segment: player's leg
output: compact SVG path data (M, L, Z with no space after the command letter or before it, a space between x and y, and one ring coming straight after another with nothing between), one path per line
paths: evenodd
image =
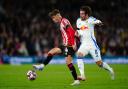
M94 49L96 50L90 50L90 53L93 58L98 66L104 68L106 70L108 70L111 75L111 79L114 80L114 72L112 68L105 62L102 61L100 51L99 49Z
M38 65L33 65L34 68L38 70L42 70L44 67L45 66L50 62L54 55L58 54L62 52L60 48L55 48L51 49L48 53L48 56L47 57L42 64Z
M46 59L43 63L45 65L46 65L50 62L54 55L59 54L62 52L60 48L55 48L51 49L48 53L48 55Z
M77 62L78 68L80 72L80 76L78 76L79 81L80 80L84 80L83 81L86 79L85 74L84 64L84 60L83 60L85 55L87 55L87 52L84 52L87 50L83 50L80 46L80 50L79 48L78 51L76 55L78 56L76 56L77 58Z
M77 63L80 74L80 76L78 76L78 79L84 81L85 81L86 77L85 74L84 61L83 59L84 57L80 55L84 55L82 53L78 52L77 55L78 55L77 58Z
M64 55L67 57L65 57L66 61L66 63L74 79L74 82L70 85L79 85L80 83L78 79L77 81L77 75L76 70L72 62L73 58L71 57L73 56L75 52L73 48L71 47L67 47L66 50L68 50L64 52L68 52L66 54L68 55Z
M109 71L110 75L111 75L111 79L114 80L115 78L114 72L112 67L111 67L105 62L101 61L97 61L96 64L100 67L104 68L105 70Z

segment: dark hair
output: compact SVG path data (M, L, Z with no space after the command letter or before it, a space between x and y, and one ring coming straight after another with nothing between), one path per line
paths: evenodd
M84 11L86 15L87 14L90 16L92 12L91 8L88 6L81 6L80 10Z
M61 12L57 9L52 10L50 13L49 11L49 16L51 17L55 15L60 13Z

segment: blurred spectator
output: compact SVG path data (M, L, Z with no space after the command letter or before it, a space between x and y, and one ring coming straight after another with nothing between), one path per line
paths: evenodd
M19 55L25 56L32 55L45 55L46 57L46 54L50 48L58 46L61 42L59 33L60 34L59 30L55 29L58 27L53 24L51 20L49 20L48 13L51 9L56 8L60 9L63 15L67 17L71 22L75 29L75 22L76 20L79 16L79 7L82 5L88 5L92 7L93 13L92 15L100 19L104 22L104 26L102 28L96 27L96 34L97 40L100 46L102 54L105 55L109 56L113 56L117 55L124 56L128 55L128 22L127 24L128 18L127 19L128 11L128 1L126 0L108 0L110 1L104 0L74 0L48 0L44 2L43 0L2 0L2 2L0 5L0 54L4 54L12 56Z

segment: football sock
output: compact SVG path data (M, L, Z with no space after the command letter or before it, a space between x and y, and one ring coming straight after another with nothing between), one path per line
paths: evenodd
M43 63L45 65L46 65L50 62L53 57L53 55L52 54L48 54L47 58L46 59Z
M68 67L70 70L75 81L76 79L77 81L77 74L74 66L71 62L69 65L68 63Z
M111 67L106 63L104 61L102 67L107 70L111 72Z
M83 59L77 59L77 62L78 68L82 77L85 77L84 68L84 63Z

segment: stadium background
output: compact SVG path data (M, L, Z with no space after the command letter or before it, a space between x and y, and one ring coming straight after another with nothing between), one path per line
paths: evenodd
M100 46L101 52L103 56L121 56L126 57L128 54L128 22L127 24L128 18L127 19L128 11L128 5L127 0L74 0L46 0L48 1L40 0L0 0L0 57L1 63L3 62L7 63L6 62L11 59L8 59L7 56L35 56L39 57L43 55L44 56L46 56L46 53L52 48L58 46L61 41L61 37L56 25L54 24L48 16L48 12L55 8L57 8L61 11L62 15L70 20L72 25L76 29L75 23L77 19L79 16L79 9L81 5L87 5L91 6L92 10L92 16L93 16L101 20L105 24L101 28L97 27L95 31L98 44Z

